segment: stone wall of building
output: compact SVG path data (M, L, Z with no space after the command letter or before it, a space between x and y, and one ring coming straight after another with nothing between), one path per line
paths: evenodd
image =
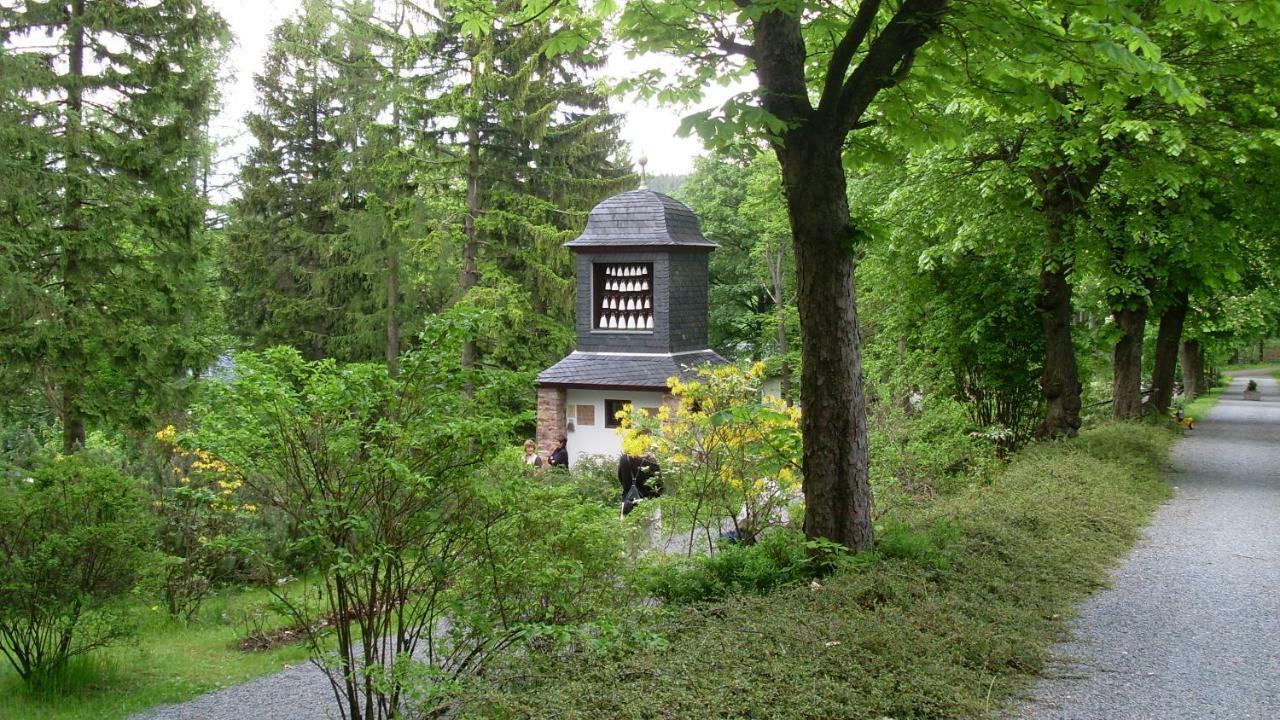
M561 388L540 387L537 391L536 430L536 441L539 453L546 461L556 447L559 439L566 431L566 391Z

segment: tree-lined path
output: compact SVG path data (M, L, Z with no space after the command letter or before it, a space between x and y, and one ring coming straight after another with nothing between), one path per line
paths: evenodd
M1087 600L1072 627L1076 639L1055 649L1059 658L1012 717L1048 720L1262 718L1280 717L1280 386L1263 371L1236 372L1223 399L1173 451L1175 498L1159 511L1134 552L1113 575L1114 586ZM1240 399L1248 379L1258 380L1262 402Z

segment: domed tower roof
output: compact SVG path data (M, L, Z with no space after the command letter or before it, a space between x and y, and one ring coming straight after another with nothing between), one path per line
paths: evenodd
M671 197L645 188L614 195L600 203L590 213L585 231L581 236L565 244L571 249L684 247L708 250L714 250L718 245L706 239L700 231L697 217L689 207Z

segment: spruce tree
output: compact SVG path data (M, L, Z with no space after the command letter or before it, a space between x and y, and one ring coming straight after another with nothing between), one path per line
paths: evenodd
M275 29L263 72L255 77L260 107L246 119L256 143L240 173L241 196L233 203L224 276L229 291L227 311L234 330L253 347L290 343L312 359L335 355L347 359L366 359L374 351L353 340L353 325L372 308L372 288L355 266L356 253L346 246L340 215L354 200L345 163L351 128L341 120L354 104L340 94L338 79L342 45L337 17L321 2L308 2L300 15Z
M168 401L178 379L203 368L215 351L211 335L210 237L203 224L206 205L196 182L209 158L204 132L214 99L215 71L225 31L224 22L203 3L184 0L5 4L0 10L0 143L7 149L0 156L0 379L2 395L38 386L62 424L64 452L71 453L85 444L86 423L103 418L138 423Z
M425 59L447 83L447 92L425 105L423 114L443 144L452 147L453 166L463 178L462 264L459 287L462 295L477 285L515 284L531 306L504 346L521 349L520 355L468 345L463 362L473 364L485 353L496 362L533 367L565 349L572 339L574 269L569 252L561 246L582 230L589 209L607 196L634 186L635 179L624 162L618 132L621 118L608 110L606 95L584 79L603 65L603 39L598 21L581 13L574 4L544 8L513 0L496 4L456 0L447 4L443 23Z

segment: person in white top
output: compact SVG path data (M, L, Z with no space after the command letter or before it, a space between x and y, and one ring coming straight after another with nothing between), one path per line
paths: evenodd
M523 460L525 464L536 467L542 467L543 461L536 451L536 446L534 440L530 439L525 441L524 446L524 455Z

